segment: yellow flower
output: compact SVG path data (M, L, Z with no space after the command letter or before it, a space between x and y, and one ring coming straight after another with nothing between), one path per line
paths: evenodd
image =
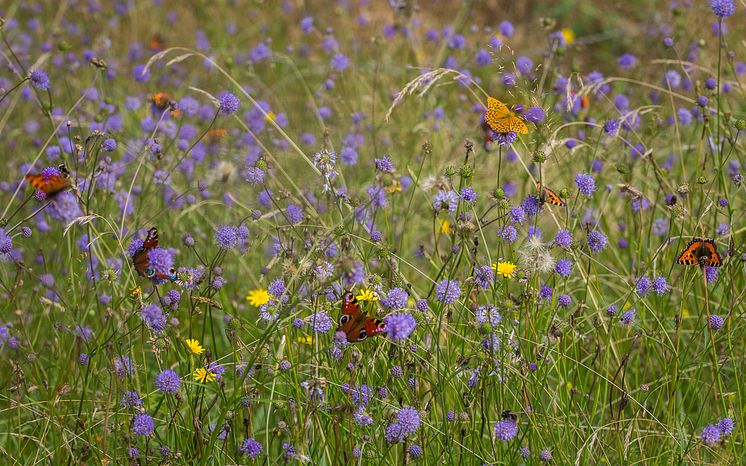
M201 368L196 369L193 374L194 380L198 381L202 383L212 382L212 381L216 380L216 376L213 372L209 371L203 367L199 367Z
M564 28L560 31L563 36L567 45L572 44L575 38L575 34L573 30L569 28Z
M510 262L498 262L497 264L493 264L493 268L496 269L498 275L500 275L505 278L513 278L515 271L517 267L516 265Z
M205 350L197 340L191 339L187 339L185 342L189 350L193 353L197 355L198 355L204 352Z
M270 122L270 121L274 121L276 117L275 113L271 111L268 111L265 117L265 121Z
M366 289L362 289L357 297L356 295L356 297L358 301L378 301L378 297L374 294L372 290Z
M251 305L255 307L259 307L263 305L268 303L273 297L266 289L256 289L250 291L246 297L246 299L249 303Z
M136 287L131 291L130 296L131 299L137 299L142 295L142 291L140 287L138 287L140 286Z
M446 234L451 234L452 230L451 230L449 221L445 219L441 219L443 220L440 220L440 232Z
M313 340L312 336L308 335L310 336L299 336L298 339L297 339L299 343L303 343L309 345L311 345L313 341Z

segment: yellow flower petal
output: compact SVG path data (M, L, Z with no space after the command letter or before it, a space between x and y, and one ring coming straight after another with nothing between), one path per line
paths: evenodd
M497 264L493 264L493 268L496 269L497 274L505 278L513 278L517 266L511 262L505 261L503 262L498 262Z
M248 292L246 299L249 303L251 305L255 307L259 307L263 305L268 303L273 297L266 289L256 289Z
M360 289L360 294L355 297L359 301L378 301L378 297L377 296L372 290L366 289L362 289L361 291Z
M205 350L197 340L191 339L187 339L185 342L188 348L192 353L197 355L202 354Z

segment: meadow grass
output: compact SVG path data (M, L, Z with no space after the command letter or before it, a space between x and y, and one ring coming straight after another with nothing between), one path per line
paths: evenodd
M0 180L0 452L3 464L738 464L746 462L743 448L745 323L743 147L746 6L727 0L676 5L530 1L499 12L491 2L213 2L11 2L0 7L3 69L0 73L0 140L6 173ZM488 95L509 107L484 121ZM528 133L499 132L507 120Z

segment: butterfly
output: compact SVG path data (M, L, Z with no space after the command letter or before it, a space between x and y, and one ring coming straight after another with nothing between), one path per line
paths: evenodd
M689 243L685 249L676 260L677 263L683 265L693 265L697 264L701 267L707 266L714 267L719 267L723 264L720 256L719 256L715 242L709 239L703 239L694 237Z
M165 43L164 39L160 35L156 33L150 38L148 43L151 50L155 52L159 52L165 49Z
M491 129L498 133L505 133L514 132L522 134L528 134L528 128L524 121L513 113L506 105L497 99L488 96L487 103L487 109L484 115L484 119Z
M342 314L339 319L339 330L345 332L348 343L356 343L364 340L370 336L374 336L385 331L385 324L382 320L365 315L362 311L357 299L350 290L344 292L342 306Z
M541 203L549 203L549 204L562 207L566 205L565 201L560 198L555 192L546 186L542 186L540 182L537 182L537 187L540 191L540 194L539 198Z
M25 178L35 189L35 190L43 192L47 198L51 197L62 191L68 189L71 185L69 178L69 172L64 164L60 164L58 167L59 174L48 175L45 170L38 174L27 174Z
M159 92L152 94L151 99L152 106L156 109L161 111L170 110L174 117L178 117L180 115L180 111L177 107L177 103L171 96L171 95L165 92Z
M150 252L158 246L158 230L154 227L149 230L142 245L135 252L132 256L133 264L136 270L139 275L151 279L165 279L173 281L177 278L176 270L172 267L168 269L168 274L163 274L158 272L150 266Z

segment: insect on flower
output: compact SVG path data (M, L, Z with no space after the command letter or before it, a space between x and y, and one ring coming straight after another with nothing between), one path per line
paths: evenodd
M514 113L503 103L497 99L488 96L487 103L487 109L484 115L484 120L495 133L508 133L513 132L521 134L528 134L528 128L524 121Z
M69 188L71 185L69 178L70 174L67 168L63 163L56 167L48 167L37 174L28 174L24 177L34 188L38 192L42 192L47 199Z
M382 320L368 316L363 313L356 297L350 291L346 291L343 296L342 305L342 315L340 316L338 329L345 333L348 343L355 343L365 340L369 336L373 336L385 331L386 325Z
M702 269L706 266L713 267L719 267L723 264L718 252L714 240L708 239L703 239L695 237L690 242L685 249L676 260L677 264L686 265L699 265Z

